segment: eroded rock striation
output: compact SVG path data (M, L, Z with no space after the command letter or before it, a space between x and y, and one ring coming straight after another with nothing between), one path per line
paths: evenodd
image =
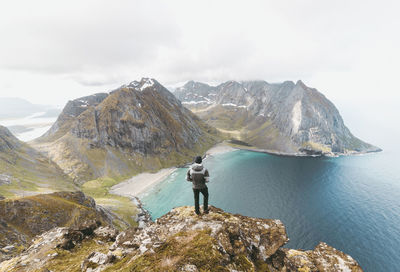
M33 143L38 149L44 152L63 169L65 173L78 180L87 180L103 176L128 176L143 171L174 165L191 160L196 152L203 152L217 141L217 131L206 124L183 106L179 100L158 82L154 79L144 78L142 80L129 83L109 93L101 93L68 102L59 118L50 130L44 135Z
M296 83L289 81L277 84L273 84L262 81L229 81L214 87L206 84L191 81L177 89L174 93L182 102L185 106L192 110L208 123L226 132L230 132L233 138L249 143L257 148L281 154L296 155L322 155L349 154L381 151L379 148L364 142L354 136L346 126L339 112L332 102L315 89L307 86L300 80Z
M254 218L228 213L212 206L209 213L198 216L193 212L193 207L186 206L175 208L154 222L149 222L145 228L132 228L120 233L113 231L112 227L99 227L93 224L91 233L83 233L81 229L72 231L67 228L55 228L37 237L32 246L17 257L0 263L0 271L36 271L40 268L44 271L274 271L362 271L357 262L348 255L321 242L314 250L305 251L282 248L288 240L285 228L280 220Z

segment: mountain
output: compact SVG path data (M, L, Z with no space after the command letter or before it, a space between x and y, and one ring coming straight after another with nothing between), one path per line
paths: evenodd
M35 147L44 152L55 162L71 177L78 181L83 181L105 176L129 176L147 170L153 170L184 163L193 159L196 154L202 154L218 140L218 134L216 130L207 125L191 112L182 106L181 102L155 79L144 78L139 81L134 81L108 93L100 93L70 101L66 105L56 122L47 133L32 143Z
M18 140L7 128L0 126L0 196L5 197L11 197L63 190L75 190L76 188L71 179L68 178L59 167L32 147L25 143Z
M41 105L33 104L26 100L20 98L6 97L0 97L0 119L9 118L19 118L24 117L40 112L44 112L43 116L48 117L56 116L59 114L59 110L51 106L45 105Z
M268 271L275 272L308 271L312 272L349 271L359 272L363 271L356 261L350 256L322 242L312 250L298 250L283 248L288 240L285 227L280 220L255 218L229 213L211 206L209 214L198 216L194 214L194 207L185 206L175 208L155 222L150 222L143 228L131 228L119 233L110 226L99 227L95 224L88 228L73 230L66 228L55 228L36 237L31 247L12 259L0 263L0 271L142 271Z
M175 90L174 94L188 108L198 115L209 124L224 132L229 133L231 137L263 150L281 154L296 155L326 155L349 154L381 151L382 150L355 137L345 125L342 118L334 104L318 91L305 85L301 80L296 83L291 81L275 84L271 84L264 81L228 81L215 87L202 83L190 81L183 86Z

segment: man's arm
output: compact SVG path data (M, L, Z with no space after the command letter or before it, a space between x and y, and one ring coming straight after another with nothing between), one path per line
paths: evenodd
M205 171L204 178L206 183L210 182L209 181L209 177L210 179L209 174L209 173L207 169Z
M190 168L187 172L186 179L188 182L192 182L192 178L190 174Z

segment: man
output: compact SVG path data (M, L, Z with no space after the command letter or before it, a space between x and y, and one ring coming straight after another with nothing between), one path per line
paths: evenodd
M194 194L195 208L195 213L200 216L199 197L199 193L201 192L203 196L204 201L203 206L204 213L208 215L208 189L205 183L209 182L209 173L207 169L202 165L202 157L198 155L195 159L195 163L190 167L187 173L187 178L186 176L187 181L192 182L192 185Z

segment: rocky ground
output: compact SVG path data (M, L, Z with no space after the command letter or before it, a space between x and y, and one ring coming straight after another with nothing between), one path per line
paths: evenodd
M115 223L129 225L114 214L97 205L93 199L79 191L77 192L61 192L49 194L43 194L16 199L10 199L0 200L0 261L10 258L23 251L32 244L32 239L39 235L56 227L76 228L91 222L98 224L115 226Z
M154 222L149 221L147 216L143 216L147 222L136 227L119 232L111 226L101 225L97 222L87 222L73 228L61 227L54 228L36 237L32 245L18 256L0 263L0 271L362 271L357 262L348 255L321 242L314 250L305 251L282 248L288 240L284 225L278 220L254 218L227 213L220 209L211 206L209 214L197 216L191 207L187 206L175 208Z

